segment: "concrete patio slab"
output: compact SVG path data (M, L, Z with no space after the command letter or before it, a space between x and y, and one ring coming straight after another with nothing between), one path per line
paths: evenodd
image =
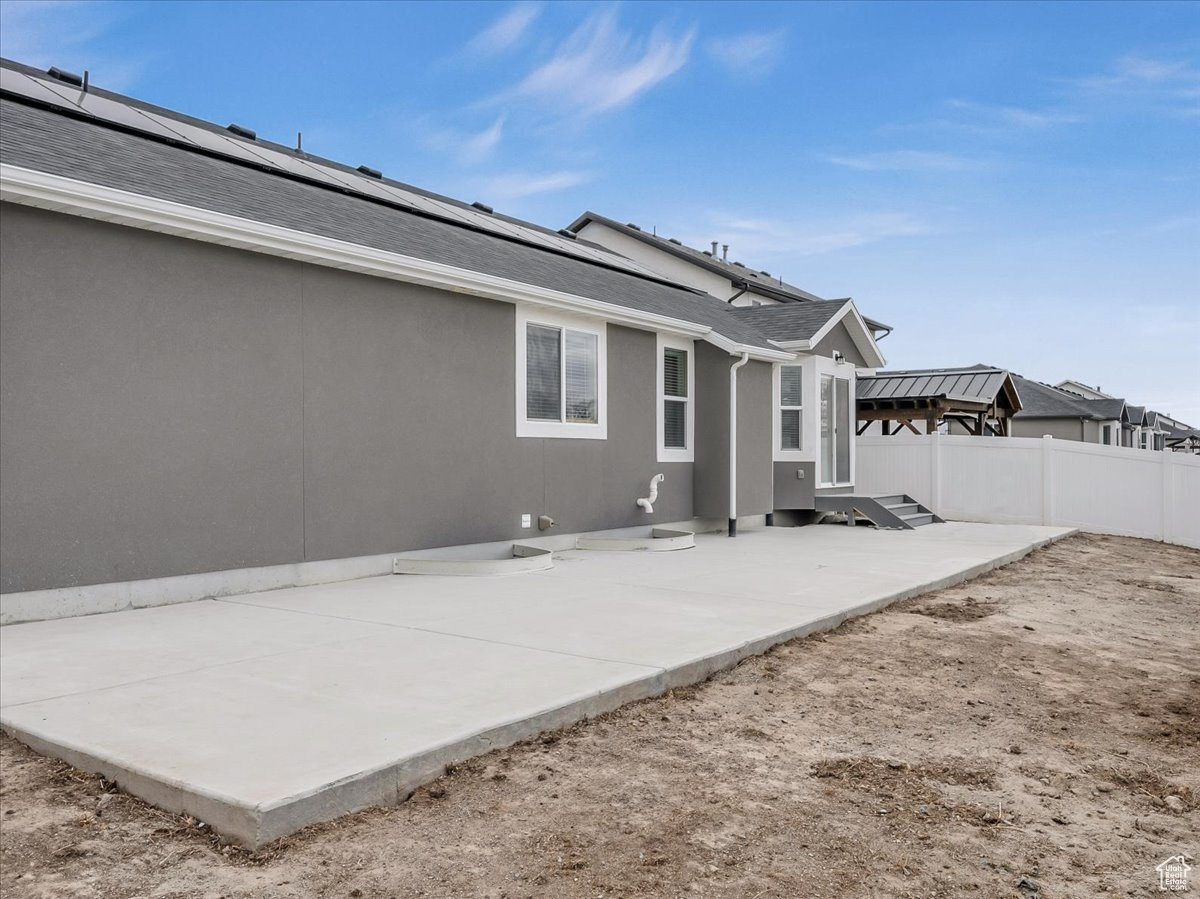
M13 625L0 629L0 725L41 751L115 779L122 787L162 807L193 814L238 842L257 847L306 825L370 805L396 803L453 762L698 679L786 639L835 626L848 617L981 573L1072 532L1066 529L951 523L905 532L827 526L746 530L736 539L700 534L696 548L669 554L559 552L554 570L512 577L381 577L93 616Z

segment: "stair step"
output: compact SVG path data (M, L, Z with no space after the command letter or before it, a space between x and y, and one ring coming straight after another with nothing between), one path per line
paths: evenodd
M899 503L895 505L883 505L887 510L900 517L918 513L924 511L916 502L911 503Z
M913 528L926 525L933 523L933 514L926 512L922 513L899 516L904 522Z
M911 502L907 496L903 495L886 495L882 496L876 496L870 497L881 505L886 506L897 504L903 504Z

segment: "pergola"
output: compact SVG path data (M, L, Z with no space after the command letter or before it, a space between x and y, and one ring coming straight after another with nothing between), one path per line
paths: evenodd
M1010 436L1010 418L1023 407L1011 375L1007 371L987 368L884 372L858 376L856 392L858 434L862 435L873 422L880 421L884 436L907 429L915 433L932 433L943 421L971 436ZM918 420L926 425L924 432L915 427Z

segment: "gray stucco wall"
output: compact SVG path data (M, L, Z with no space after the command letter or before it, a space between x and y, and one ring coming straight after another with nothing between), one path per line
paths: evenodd
M514 420L515 313L512 306L3 203L0 231L0 589L9 592L370 554L524 536L520 514L551 514L567 532L691 518L693 465L655 461L655 335L611 325L608 330L609 434L607 441L516 438ZM667 476L651 517L633 505L658 470Z
M1097 441L1099 435L1098 424L1074 418L1028 418L1016 416L1011 421L1011 432L1013 437L1041 437L1047 434L1057 439L1080 441L1085 439L1091 442Z
M866 367L866 362L843 321L839 321L833 328L828 335L813 348L812 354L831 358L835 350L842 352L847 361L858 367Z
M700 517L723 520L729 517L728 480L729 370L736 358L707 344L698 344L696 372L696 423L697 441L694 476L695 514ZM738 516L764 514L772 511L772 388L770 363L750 361L738 371Z

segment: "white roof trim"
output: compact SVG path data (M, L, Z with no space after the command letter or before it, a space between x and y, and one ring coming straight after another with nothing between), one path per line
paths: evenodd
M233 247L511 303L526 302L600 318L613 323L704 340L728 352L747 353L753 358L766 361L784 361L794 357L788 352L741 345L705 326L478 272L151 197L21 167L0 163L0 199L7 201Z
M825 339L837 324L850 314L857 327L848 329L852 339L862 354L866 368L879 368L886 365L886 361L879 349L871 331L858 311L853 300L847 300L841 309L833 316L810 338L803 340L772 342L784 349L799 352L809 352Z

